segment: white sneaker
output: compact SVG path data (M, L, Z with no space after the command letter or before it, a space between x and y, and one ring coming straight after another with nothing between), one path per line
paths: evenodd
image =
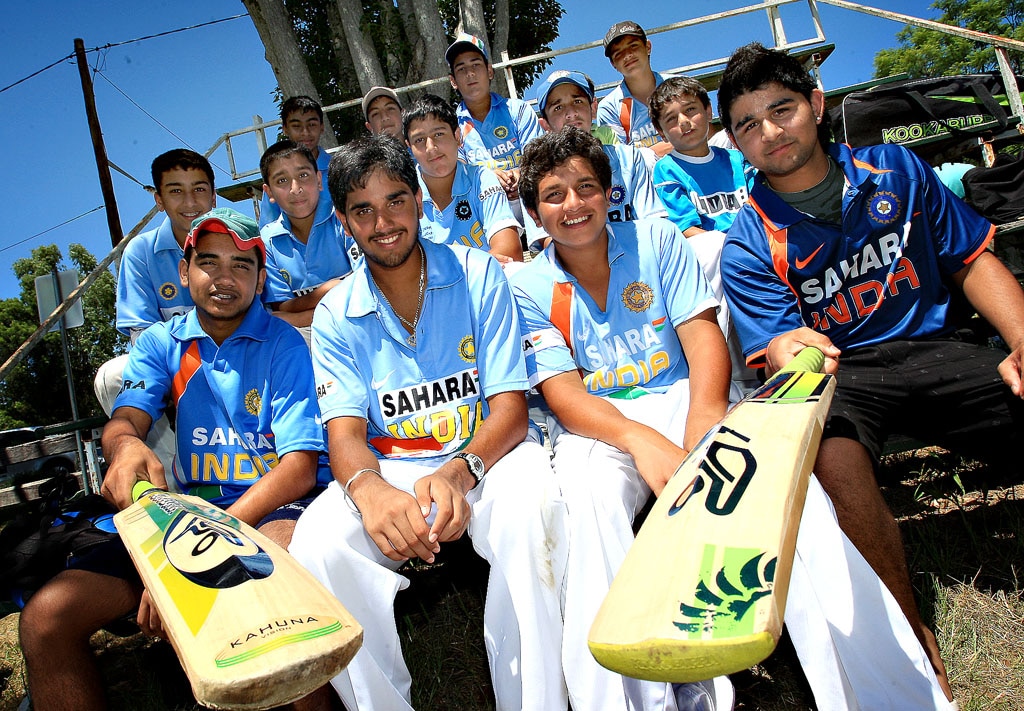
M720 676L713 679L700 682L684 684L674 684L673 689L677 704L678 711L732 711L734 707L735 697L734 687L727 676Z

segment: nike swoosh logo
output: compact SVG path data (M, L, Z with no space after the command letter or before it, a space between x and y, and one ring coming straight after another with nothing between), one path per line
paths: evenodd
M370 384L372 390L377 390L381 388L392 374L396 371L393 369L382 378L380 380L372 379Z
M812 252L807 258L802 260L798 258L794 260L794 265L797 269L802 270L811 262L824 246L823 242L819 247Z

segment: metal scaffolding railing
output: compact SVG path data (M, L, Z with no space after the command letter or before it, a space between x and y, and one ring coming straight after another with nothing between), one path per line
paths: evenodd
M815 73L823 55L807 51L815 47L823 47L826 40L818 9L820 3L905 24L937 31L992 45L995 49L998 63L1005 85L1014 87L1015 81L1006 52L1011 50L1024 52L1024 42L987 34L845 0L765 0L758 3L685 20L647 30L648 35L667 33L753 13L765 12L775 48L790 52L805 52L810 69ZM279 125L280 120L264 121L257 116L252 125L225 133L204 153L208 157L224 146L232 179L239 181L258 174L258 169L247 166L257 164L259 156L266 147L266 129ZM129 240L138 235L158 211L154 207L66 298L40 326L0 367L0 383L8 374L47 333L49 329L120 254ZM544 59L551 59L603 46L601 39L565 48L511 59L505 51L494 67L503 71L511 94L518 95L512 76L512 68ZM792 41L788 39L779 9L784 5L805 3L810 13L813 30L812 36ZM690 74L699 78L715 76L726 63L729 57L718 57L664 70L667 74ZM251 163L240 169L232 141L246 136L254 136L257 149ZM448 82L448 76L443 76L396 88L401 93L415 91ZM1024 109L1018 92L1008 92L1012 114L1024 119ZM360 106L361 96L324 107L326 112ZM597 85L599 93L614 87L617 81Z

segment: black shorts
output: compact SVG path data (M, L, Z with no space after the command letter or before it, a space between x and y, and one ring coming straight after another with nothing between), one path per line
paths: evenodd
M1013 396L996 369L1006 354L1000 350L951 338L922 341L900 341L845 351L841 354L836 392L825 427L824 437L845 437L862 442L877 463L888 435L899 434L983 460L1003 460L1011 455L1019 434L1024 428L1024 402Z
M291 503L282 506L271 512L260 521L257 528L273 521L282 520L297 520L300 516L319 494L325 490L325 487L317 487L310 492L308 496Z

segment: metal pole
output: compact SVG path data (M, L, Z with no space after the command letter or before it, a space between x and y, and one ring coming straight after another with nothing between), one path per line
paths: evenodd
M61 340L73 421L77 422L79 418L76 395L73 381L70 356L68 345L66 321L65 317L61 315L60 324ZM76 449L80 469L82 474L83 486L86 494L93 493L86 462L84 449L80 430L75 429ZM63 300L57 268L54 265L51 269L56 300L58 304Z
M96 109L93 88L85 53L83 40L77 37L74 41L75 51L85 103L86 112L92 140L101 189L105 205L109 232L112 246L116 247L123 237L120 221L101 129Z

